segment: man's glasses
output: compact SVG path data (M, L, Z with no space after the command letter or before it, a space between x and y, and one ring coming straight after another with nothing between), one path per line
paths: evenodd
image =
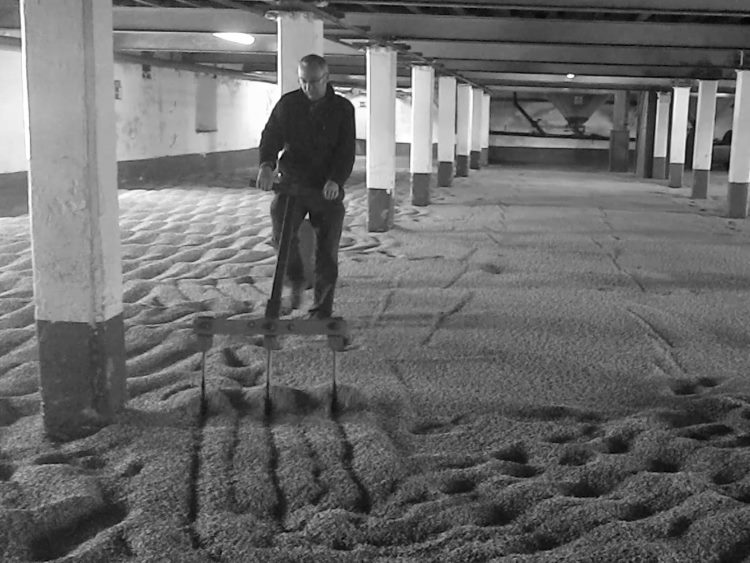
M305 85L314 85L320 83L329 76L327 72L320 77L314 80L306 80L301 77L298 77L300 84Z

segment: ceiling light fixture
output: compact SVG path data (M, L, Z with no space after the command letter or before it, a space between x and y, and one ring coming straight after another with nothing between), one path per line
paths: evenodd
M246 33L230 32L218 32L212 34L216 37L228 41L245 45L251 45L255 42L255 38L251 35Z

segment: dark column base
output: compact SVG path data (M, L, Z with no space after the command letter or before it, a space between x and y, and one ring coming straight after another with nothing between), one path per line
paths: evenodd
M83 322L54 322L41 320L37 321L37 329L44 428L47 435L53 440L72 440L92 434L113 420L115 414L122 409L127 398L123 316L120 314L107 321L93 326Z
M691 198L696 199L706 199L707 195L710 177L710 170L693 170L693 181Z
M411 177L411 194L412 204L416 206L426 206L430 204L430 187L431 173L413 173Z
M733 218L747 218L748 190L748 183L740 183L730 182L728 188L727 205L728 203L728 217Z
M456 160L456 177L467 177L469 172L468 162L468 155L457 155Z
M480 151L472 150L470 152L469 163L470 161L469 168L477 170L481 168L480 161Z
M489 149L490 148L486 147L481 149L480 156L480 165L483 166L487 166L489 163Z
M440 161L438 166L438 170L437 183L439 187L447 187L451 186L454 172L454 167L453 162Z
M667 161L666 157L654 157L653 162L653 178L658 179L667 179Z
M610 135L609 160L609 170L613 172L627 172L629 169L629 130L611 130Z
M384 189L378 189L368 188L368 232L386 232L393 226L394 202L391 193Z
M678 188L682 187L682 183L684 168L684 163L670 163L669 168L669 181L668 186L672 188Z

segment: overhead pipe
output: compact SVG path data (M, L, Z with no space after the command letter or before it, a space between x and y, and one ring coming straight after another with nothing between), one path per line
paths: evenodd
M529 122L542 136L546 136L547 134L541 127L538 123L538 121L533 119L525 110L518 101L517 93L513 91L513 101L514 105L518 110Z
M6 36L0 35L0 49L5 48L10 48L10 50L21 50L22 46L22 40L17 37Z

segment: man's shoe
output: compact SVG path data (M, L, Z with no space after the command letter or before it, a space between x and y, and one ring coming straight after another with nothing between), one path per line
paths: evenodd
M295 282L292 284L291 301L291 309L295 310L300 308L303 300L304 294L304 282Z
M331 318L331 314L323 312L319 310L310 310L308 314L308 320L325 320Z

